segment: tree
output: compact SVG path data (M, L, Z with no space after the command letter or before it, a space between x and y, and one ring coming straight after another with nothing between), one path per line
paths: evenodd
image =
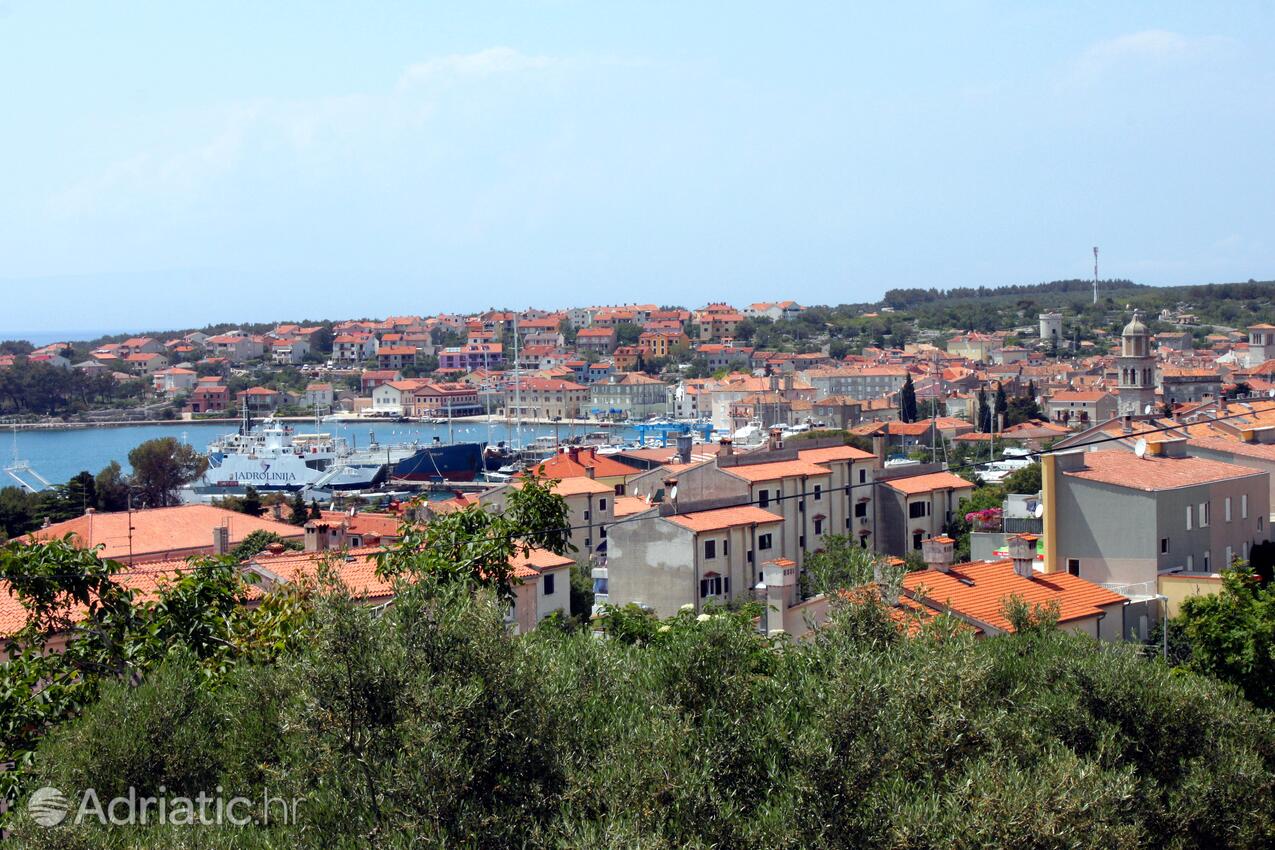
M163 507L177 502L179 490L202 475L207 467L207 459L198 453L194 448L170 437L147 440L129 452L128 459L133 469L132 481L137 491L141 505L147 507Z
M1187 598L1182 604L1178 619L1190 649L1189 669L1212 676L1237 686L1251 702L1262 708L1275 709L1275 587L1262 587L1245 564L1238 562L1223 571L1223 586L1219 593Z
M976 408L977 428L980 433L991 433L992 418L991 411L989 406L985 388L980 387L976 398Z
M1042 488L1042 468L1040 463L1033 463L1008 475L1003 481L1003 486L1006 493L1021 494L1032 494L1039 493Z
M1003 418L1008 410L1008 403L1005 391L1002 383L998 381L995 396L995 407L994 411L998 422L1004 422Z
M315 520L322 520L322 512L318 505L316 500L312 499L309 506L309 514L308 519Z
M294 495L290 503L290 512L289 523L303 527L309 518L309 510L299 489Z
M808 555L802 576L803 590L807 596L818 594L830 595L838 591L859 587L875 581L898 580L894 574L880 555L861 546L851 536L834 534L823 537L823 548Z
M435 580L493 588L501 600L512 600L515 581L511 559L540 548L560 555L575 549L570 539L570 516L565 500L551 491L557 482L540 480L531 476L509 491L503 510L497 513L477 504L435 518L426 526L406 518L400 526L398 543L377 554L377 573L388 578L428 576Z
M262 529L258 529L248 534L230 553L232 560L237 563L246 561L266 550L272 544L280 544L287 550L297 551L304 548L302 544L294 540L285 540L276 533Z
M245 489L244 495L240 498L238 510L251 516L260 517L264 510L262 500L258 491L253 486L249 485Z
M112 461L95 476L95 491L97 498L97 508L103 511L110 512L125 510L128 506L129 483L118 461Z
M911 374L909 372L900 393L900 418L903 422L910 423L917 420L917 402L915 390Z
M614 325L617 339L617 344L622 346L627 345L634 345L637 343L642 331L639 326L631 322L619 322Z
M324 323L311 337L312 350L321 355L327 355L332 352L334 337L334 333L330 323Z

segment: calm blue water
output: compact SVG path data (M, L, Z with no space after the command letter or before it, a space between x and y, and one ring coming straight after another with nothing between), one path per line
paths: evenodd
M177 423L69 430L18 431L16 435L0 432L0 466L7 465L13 458L15 438L18 457L29 462L38 473L52 483L63 483L83 469L95 474L112 460L118 461L125 470L129 469L127 455L132 448L149 439L171 436L194 446L202 452L215 437L235 431L236 425L223 423ZM344 438L357 447L367 447L371 430L382 445L416 442L427 443L435 436L448 442L448 426L407 423L358 423L328 422L321 425L322 430ZM453 424L452 433L456 442L485 442L489 440L489 430L486 423ZM538 436L554 434L554 427L547 425L523 425L517 443L526 444ZM560 439L602 429L595 426L563 426L557 430ZM493 422L490 428L490 442L511 439L504 423ZM636 433L629 429L614 429L618 439L632 440ZM297 431L313 431L313 423L293 422ZM0 488L12 483L0 472Z

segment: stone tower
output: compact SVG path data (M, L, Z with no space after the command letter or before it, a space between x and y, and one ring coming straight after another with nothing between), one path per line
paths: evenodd
M1142 415L1150 404L1155 411L1156 359L1150 349L1150 337L1147 327L1140 321L1139 312L1135 309L1132 319L1122 331L1121 351L1117 361L1119 373L1118 390L1118 415Z

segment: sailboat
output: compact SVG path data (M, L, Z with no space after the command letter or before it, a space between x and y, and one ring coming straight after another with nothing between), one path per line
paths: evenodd
M44 478L25 460L20 458L17 443L17 425L13 422L12 429L13 440L12 461L8 466L4 467L4 471L8 477L16 481L19 486L31 493L37 493L53 486Z

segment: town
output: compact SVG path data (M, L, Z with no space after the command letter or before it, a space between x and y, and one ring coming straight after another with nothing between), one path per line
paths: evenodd
M754 341L791 339L810 309L792 300L683 309L639 304L364 320L135 338L93 346L86 360L73 363L74 343L58 343L6 358L4 370L57 369L118 381L151 380L148 393L187 420L242 414L246 422L314 411L318 420L490 421L554 423L554 433L465 469L439 465L440 453L414 482L392 463L373 487L336 490L307 485L281 463L242 474L210 470L204 477L230 479L186 499L222 508L239 505L247 487L273 495L277 521L288 496L328 507L294 530L263 520L262 528L303 543L313 561L330 549L364 549L395 538L406 511L420 518L473 505L497 511L526 475L550 479L569 509L573 553L528 576L527 603L510 616L524 629L554 614L598 616L608 606L636 606L660 616L759 599L775 611L766 631L801 636L819 622L828 603L805 579L805 562L834 538L911 568L900 591L909 603L949 613L988 634L1011 630L997 606L1010 591L1062 606L1066 625L1108 640L1147 642L1186 597L1214 589L1233 560L1265 562L1269 546L1275 438L1275 326L1261 322L1229 329L1168 308L1152 319L1099 302L1097 279L1088 311L1125 320L1119 334L1081 335L1064 311L1041 311L1030 326L984 332L914 333L915 341L832 352L833 340L765 349ZM189 527L190 539L171 540L168 514L132 513L129 550L120 548L112 517L89 506L82 517L43 524L37 535L49 540L73 532L87 547L110 541L106 555L135 563L230 549L208 542L228 527L252 531L243 518L225 524L215 512ZM567 590L571 565L587 575L594 600L588 612L571 612ZM290 439L288 427L274 426L283 453L315 457L317 434ZM899 315L886 301L858 321ZM624 443L604 425L627 425L638 437ZM263 444L251 443L249 458L265 457ZM430 499L411 501L422 486Z

